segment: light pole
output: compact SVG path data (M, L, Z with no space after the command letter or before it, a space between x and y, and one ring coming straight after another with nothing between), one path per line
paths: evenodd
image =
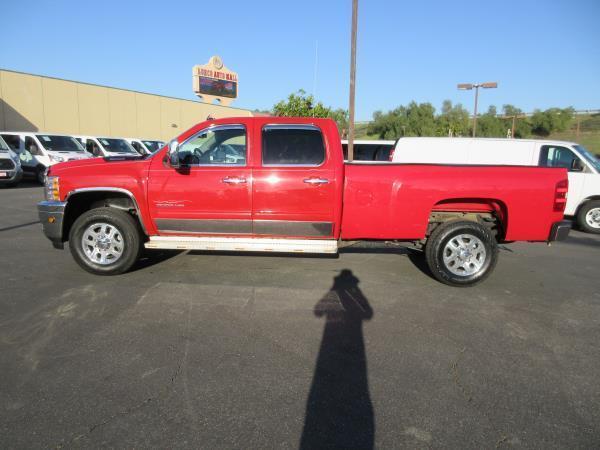
M475 99L474 108L473 125L473 129L472 136L475 137L476 135L477 114L478 100L478 91L480 87L486 89L495 88L499 87L497 82L486 82L484 83L473 83L475 84L467 83L462 83L457 85L459 90L471 90L475 87Z
M358 0L352 0L352 19L351 42L351 56L350 79L349 108L349 121L348 144L348 152L347 157L349 161L352 161L354 153L353 149L355 129L355 89L356 67L356 50L357 28Z

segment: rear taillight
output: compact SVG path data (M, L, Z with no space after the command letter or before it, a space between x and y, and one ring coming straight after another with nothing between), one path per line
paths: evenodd
M564 212L566 206L568 193L568 180L566 179L557 183L555 188L554 203L553 210L556 212Z

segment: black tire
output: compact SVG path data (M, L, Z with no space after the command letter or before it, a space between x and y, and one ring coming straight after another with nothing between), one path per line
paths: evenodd
M596 234L600 234L600 222L598 222L596 227L595 223L598 219L600 212L600 200L593 200L585 203L579 210L577 216L577 224L580 229L585 232L590 233ZM592 217L587 217L589 213ZM591 221L591 224L588 222Z
M42 166L38 166L38 168L36 170L36 179L40 184L45 185L46 177L46 167Z
M127 212L107 207L93 209L84 213L76 219L71 228L69 235L69 246L74 259L82 268L91 273L99 275L114 275L126 272L135 264L139 257L142 246L142 241L140 227L136 220ZM108 261L103 264L94 261L86 254L82 240L85 232L95 224L107 224L117 230L120 236L118 244L121 251L120 256L113 262ZM98 250L98 255L103 250Z
M438 280L448 285L461 287L472 286L486 279L492 272L497 262L498 256L498 248L496 240L488 228L478 223L469 221L449 221L438 226L429 237L425 247L426 261L434 277ZM467 246L471 245L478 246L473 250L467 249L465 259L446 262L444 256L453 257L453 248L448 248L454 238L454 243ZM476 270L472 273L459 274L460 269L465 267L469 270ZM456 239L461 235L465 235L460 241ZM484 252L479 249L481 243ZM467 236L472 236L469 241ZM472 238L477 238L478 242Z

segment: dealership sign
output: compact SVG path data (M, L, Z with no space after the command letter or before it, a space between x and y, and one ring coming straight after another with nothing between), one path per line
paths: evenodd
M197 65L193 67L193 90L204 102L213 103L216 99L221 104L227 106L238 96L238 79L237 74L224 66L220 56L212 56L207 64L203 65Z

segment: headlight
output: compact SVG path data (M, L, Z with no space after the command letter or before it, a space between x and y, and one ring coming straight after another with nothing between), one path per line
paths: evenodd
M51 161L58 162L64 162L65 160L66 159L60 156L49 154L49 157Z
M47 201L60 201L59 184L59 177L55 176L46 177L46 182L44 188L44 194Z

